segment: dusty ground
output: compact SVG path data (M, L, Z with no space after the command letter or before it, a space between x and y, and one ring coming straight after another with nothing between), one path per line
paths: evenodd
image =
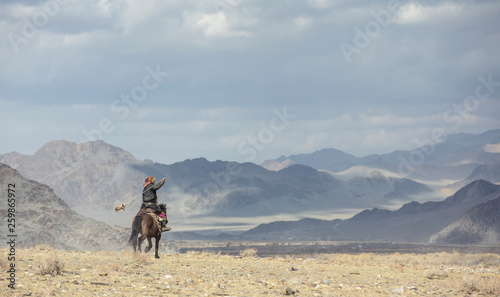
M233 256L202 252L190 252L183 254L160 254L161 259L155 259L153 252L134 255L130 250L118 252L57 251L42 245L32 249L18 250L16 254L16 290L8 288L8 250L0 250L2 257L0 264L2 268L0 296L284 296L289 293L298 296L500 296L500 255L490 254L435 253L425 254L379 254L363 253L358 255L342 254L318 254L311 256L290 256L258 257L258 250L246 249L239 255Z

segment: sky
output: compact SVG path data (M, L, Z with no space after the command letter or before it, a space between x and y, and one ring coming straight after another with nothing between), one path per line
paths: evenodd
M308 0L282 1L262 0L113 0L51 0L47 1L0 1L0 154L14 151L32 155L44 144L53 140L66 140L78 143L99 139L128 151L138 158L168 164L194 158L260 163L284 155L311 153L322 148L335 148L357 156L411 149L429 141L443 141L432 137L437 130L447 134L478 133L500 128L500 1Z

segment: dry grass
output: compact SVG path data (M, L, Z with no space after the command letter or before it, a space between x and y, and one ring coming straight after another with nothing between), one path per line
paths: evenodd
M438 268L433 268L435 269L431 269L426 272L425 273L425 277L429 279L443 279L449 276L447 272L443 270Z
M17 288L15 292L19 296L186 296L284 296L287 292L295 292L295 296L443 296L500 296L500 256L493 254L470 254L448 253L420 254L320 254L309 256L292 255L280 257L257 257L258 249L243 249L237 257L210 252L189 252L185 254L160 254L161 259L154 259L154 253L136 254L129 250L120 252L96 252L58 251L44 246L31 249L19 250ZM0 277L0 296L17 296L7 289L7 279Z
M239 254L241 258L253 258L257 256L257 253L259 251L255 248L246 248L248 249L241 250Z
M500 277L494 278L487 278L483 276L471 275L465 275L463 278L463 285L465 290L471 292L479 292L484 293L489 295L493 295L497 296L500 295Z
M32 250L37 251L45 251L54 250L54 248L48 245L44 244L39 244L35 246L32 249Z
M58 256L57 252L53 250L50 251L50 252L41 256L36 264L36 273L40 275L50 275L55 276L61 274L64 267L64 263L62 261Z
M9 267L10 263L6 260L8 259L3 257L1 258L0 259L0 269L3 271L5 271L9 269Z

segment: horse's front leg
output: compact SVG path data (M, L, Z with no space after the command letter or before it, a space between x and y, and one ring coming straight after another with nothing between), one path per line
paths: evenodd
M160 236L155 238L155 258L160 258L158 253L159 247L159 243L161 236L160 234Z

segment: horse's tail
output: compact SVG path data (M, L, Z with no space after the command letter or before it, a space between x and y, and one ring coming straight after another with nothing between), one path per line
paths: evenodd
M129 244L133 245L134 247L137 245L138 235L140 231L142 218L141 216L136 216L133 222L132 227L132 232L129 240Z

